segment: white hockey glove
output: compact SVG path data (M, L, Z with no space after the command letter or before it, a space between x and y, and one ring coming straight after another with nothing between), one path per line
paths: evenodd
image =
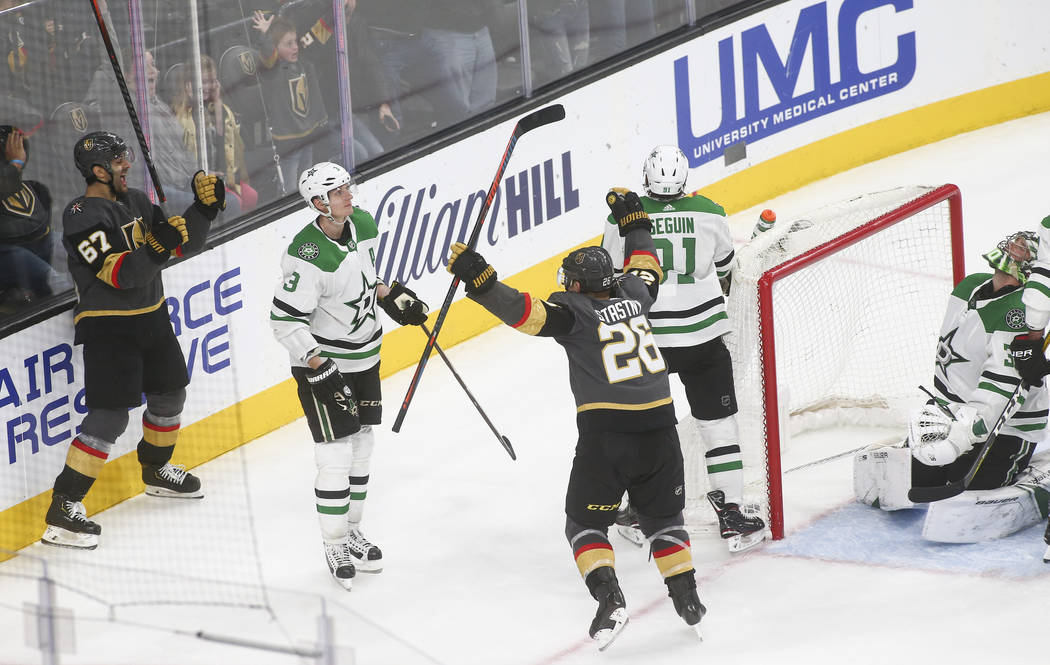
M976 408L966 405L956 407L954 413L932 401L926 403L909 425L909 442L913 457L922 463L931 466L943 466L953 462L987 437L988 430L983 420L979 415Z

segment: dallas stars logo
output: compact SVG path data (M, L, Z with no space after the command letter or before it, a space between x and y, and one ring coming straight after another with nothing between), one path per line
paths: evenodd
M312 243L306 243L300 246L297 250L297 254L303 259L309 261L316 259L319 254L319 248L317 244L310 242Z
M959 362L968 362L968 360L955 351L952 347L955 335L958 329L954 329L939 339L938 344L936 364L946 375L948 366L954 363Z
M353 325L347 334L350 334L354 332L364 324L368 319L376 322L375 307L375 290L379 280L369 283L365 277L364 282L364 289L358 298L344 303L347 306L354 310Z

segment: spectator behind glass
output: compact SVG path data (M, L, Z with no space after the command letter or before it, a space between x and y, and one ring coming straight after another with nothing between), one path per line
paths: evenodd
M355 162L359 163L376 157L385 151L385 144L397 138L401 126L395 110L397 102L396 88L391 84L388 71L376 55L366 18L357 11L358 0L344 0L346 18L351 102L353 113L353 129ZM338 79L337 54L334 32L335 26L331 0L311 0L304 2L290 2L282 6L279 13L295 22L301 56L313 63L321 81L328 83L321 90L329 118L339 118L341 114ZM338 127L333 127L324 155L329 161L342 162Z
M426 49L436 54L434 79L427 83L438 126L443 127L457 123L492 106L496 100L497 74L494 49L488 25L493 19L498 8L499 0L477 0L473 2L458 0L430 0L416 5L430 5L425 21L422 36Z
M271 133L280 158L280 165L286 183L294 183L298 174L314 163L314 143L324 137L327 117L317 75L311 62L300 59L295 24L287 18L268 16L257 10L252 17L253 28L259 32L259 50L262 68L261 74L263 93L271 124Z
M655 35L654 9L652 0L589 0L590 19L590 62L595 63L621 53L627 49L652 39Z
M50 265L52 254L51 215L51 197L48 188L40 182L22 179L22 172L28 160L29 145L22 131L9 125L0 125L0 316L5 316L38 299L52 294L51 280L55 274Z
M588 0L531 0L528 4L531 42L531 56L534 75L533 80L535 85L542 85L566 76L575 70L583 68L588 64L589 32Z
M220 175L226 183L228 199L238 197L242 211L250 210L258 204L258 194L248 183L248 176L245 164L245 148L240 131L240 124L234 112L222 101L221 86L214 61L208 55L203 55L201 61L201 86L205 120L209 170ZM186 62L181 69L173 107L175 115L183 129L183 143L187 151L198 164L197 125L197 109L193 78L192 63Z
M195 201L192 192L179 188L192 181L197 168L196 158L186 150L183 140L183 128L171 108L157 97L157 81L159 73L154 64L153 54L148 50L144 54L150 132L149 141L150 154L166 197L166 208L183 210ZM120 136L136 137L111 68L108 62L96 70L84 102L99 108L102 128ZM220 213L213 228L225 220L232 220L240 214L240 204L236 197L229 197L225 211ZM129 186L145 190L144 169L137 163L128 174ZM135 61L126 51L123 55L123 63L132 63L131 71L125 70L125 75L133 99L137 99L135 92Z

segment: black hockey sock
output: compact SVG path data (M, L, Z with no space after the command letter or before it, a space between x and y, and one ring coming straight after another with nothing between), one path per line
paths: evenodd
M65 465L55 481L53 493L63 495L76 502L82 501L93 484L95 480L95 478L80 473L69 466Z

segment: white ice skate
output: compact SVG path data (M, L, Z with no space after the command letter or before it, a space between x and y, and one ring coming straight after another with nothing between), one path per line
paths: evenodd
M332 575L339 584L348 591L352 588L352 580L356 573L350 548L346 543L324 543L324 549L327 563Z
M380 549L369 541L363 534L359 527L350 527L348 534L348 546L355 568L361 572L370 573L378 573L382 571L383 567L382 553Z

